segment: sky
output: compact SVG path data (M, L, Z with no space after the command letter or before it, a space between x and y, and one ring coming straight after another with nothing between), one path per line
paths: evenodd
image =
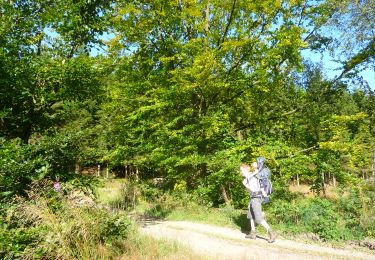
M308 59L315 63L321 63L323 67L327 77L330 79L333 79L340 75L342 71L340 68L342 65L332 60L334 59L330 56L328 52L319 53L311 51L312 50L306 50L302 51L302 56L306 59ZM375 90L375 72L373 68L369 67L368 66L365 70L360 73L360 74L363 78L369 85L372 90Z

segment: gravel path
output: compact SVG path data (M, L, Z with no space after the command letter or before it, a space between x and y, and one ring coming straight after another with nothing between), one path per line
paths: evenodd
M212 225L182 221L162 221L160 222L151 222L145 223L140 229L142 232L158 239L167 239L177 241L182 244L189 247L196 253L206 258L213 259L289 259L287 260L301 259L305 260L312 259L375 259L375 252L364 252L347 249L340 249L309 244L278 238L275 243L269 244L265 238L260 236L255 240L246 239L244 234L239 230L229 228L212 226Z

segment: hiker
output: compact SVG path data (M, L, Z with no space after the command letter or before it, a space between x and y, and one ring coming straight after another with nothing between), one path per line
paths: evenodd
M264 214L262 211L262 204L264 196L264 191L261 190L259 182L257 177L263 169L264 165L264 157L258 157L256 162L252 162L251 167L253 168L253 172L250 172L250 166L244 163L240 165L240 170L243 177L244 177L243 184L249 192L250 194L249 209L248 207L247 217L250 221L251 230L246 236L245 238L256 239L256 231L255 224L261 224L267 231L269 237L268 242L270 243L274 242L276 238L276 234L272 230L264 218Z

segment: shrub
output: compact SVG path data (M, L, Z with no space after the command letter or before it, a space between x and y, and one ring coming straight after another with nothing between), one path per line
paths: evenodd
M92 187L93 182L92 178L76 178L76 175L72 174L74 165L80 150L74 144L78 136L70 135L58 135L51 137L43 137L38 143L26 145L19 139L15 139L6 141L0 138L0 199L8 199L15 195L26 195L26 191L31 183L47 178L58 178L63 181L71 179L76 179L73 181L81 182L80 188ZM73 184L77 186L79 183ZM83 183L84 180L89 180Z
M20 139L14 139L10 141L0 141L0 184L0 200L8 199L17 194L25 194L26 187L34 180L41 179L46 175L48 168L48 162L43 161L42 157L31 157L32 151L31 146L24 145Z
M342 240L361 239L366 235L366 231L372 227L366 227L361 224L362 218L360 213L363 209L359 204L358 200L352 197L356 195L349 195L351 196L342 197L337 201L333 201L323 198L297 198L291 201L278 200L271 203L267 209L268 213L268 219L273 223L277 223L283 229L291 233L314 233L324 240Z
M3 224L0 231L1 238L0 243L0 254L1 258L9 259L18 258L38 258L79 259L93 259L98 257L109 258L122 250L122 242L127 236L131 223L125 213L116 212L109 212L106 210L95 207L82 206L69 199L68 197L56 192L44 192L48 189L40 190L32 190L28 193L29 199L18 198L16 206L8 207L1 216Z

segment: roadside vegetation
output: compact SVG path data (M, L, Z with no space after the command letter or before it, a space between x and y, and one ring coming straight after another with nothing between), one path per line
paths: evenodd
M138 229L139 222L132 216L128 206L123 199L120 203L118 199L123 197L123 190L118 188L124 181L113 181L109 184L116 184L115 188L111 187L112 194L108 195L107 190L99 193L99 200L69 182L63 184L61 191L57 192L53 189L53 183L46 181L32 187L28 192L28 199L18 197L10 203L2 204L0 216L1 220L0 233L0 255L1 259L124 259L196 259L196 255L175 242L166 240L158 240L139 234Z
M330 242L336 244L355 243L361 245L360 241L373 241L363 245L372 248L374 244L374 219L375 213L373 207L367 203L371 202L372 187L368 187L363 191L354 190L334 191L338 195L331 198L311 196L298 192L290 192L288 187L283 190L284 196L273 198L270 204L265 205L266 218L282 236L310 241ZM211 207L196 194L187 192L179 187L171 191L163 191L149 183L134 184L128 181L119 180L110 180L103 188L99 189L99 198L103 196L106 200L105 204L129 212L137 221L148 220L168 220L193 221L221 226L225 226L240 229L244 232L248 232L249 224L246 215L246 205L236 208L229 204L218 207ZM112 190L112 199L108 201L107 190ZM359 192L363 193L360 200Z

